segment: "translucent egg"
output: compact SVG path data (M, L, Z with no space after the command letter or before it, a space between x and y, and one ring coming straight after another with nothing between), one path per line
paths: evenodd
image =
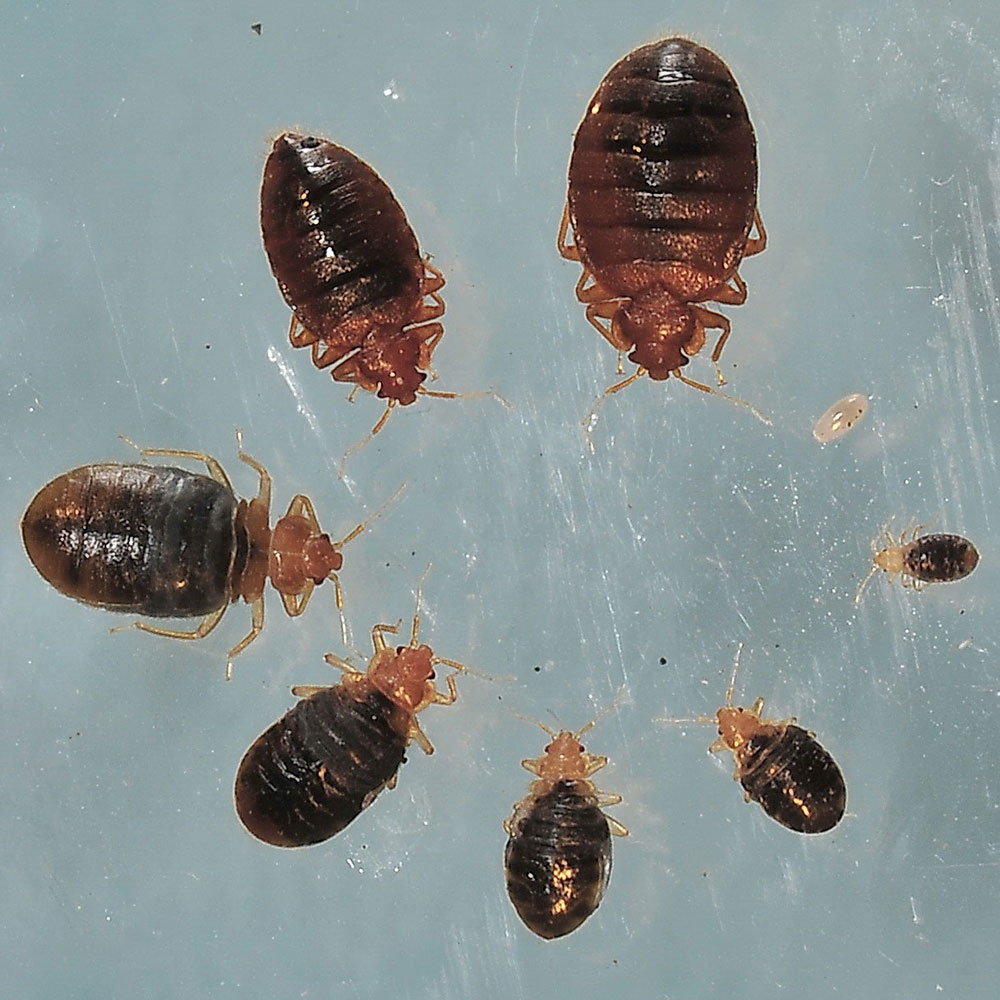
M856 393L845 396L836 402L819 417L813 428L813 436L818 442L825 444L839 439L861 420L867 410L868 400L864 394Z

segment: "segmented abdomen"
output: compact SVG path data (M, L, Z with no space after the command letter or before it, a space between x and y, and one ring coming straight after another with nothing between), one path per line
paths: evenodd
M934 534L922 536L907 546L904 551L905 572L924 582L949 582L963 578L974 570L979 560L979 554L974 545L962 536L951 534Z
M211 478L178 468L135 464L97 464L77 468L53 480L35 496L21 523L27 553L43 577L65 594L85 603L149 616L190 617L205 615L226 605L231 597L231 577L236 548L235 514L237 503L233 493Z
M800 833L822 833L834 827L842 818L846 805L846 788L841 771L831 755L808 732L793 724L789 724L781 730L753 735L740 752L740 782L752 800L758 802L769 816L788 828Z
M563 778L554 783L550 791L526 800L515 810L504 858L508 894L521 919L537 935L549 939L563 936L578 927L599 905L609 878L611 866L611 836L607 820L599 808L590 782Z
M266 163L261 193L261 225L264 248L285 300L306 329L343 353L360 346L367 332L382 325L397 328L406 324L419 304L423 267L416 238L391 190L373 169L349 151L326 140L286 132L277 138Z
M330 686L303 699L252 743L239 766L235 784L235 801L240 820L256 838L276 846L303 846L323 841L341 831L362 812L395 774L404 760L407 726L404 712L375 688L358 684Z
M712 52L686 39L672 38L641 47L616 64L601 83L576 134L569 172L569 207L575 236L582 258L609 292L633 294L643 289L629 286L631 277L621 269L635 261L685 265L704 275L703 288L678 295L686 301L696 301L699 293L732 277L742 258L756 206L757 163L755 138L742 96L725 63ZM668 268L662 274L669 287ZM690 290L691 274L684 278Z

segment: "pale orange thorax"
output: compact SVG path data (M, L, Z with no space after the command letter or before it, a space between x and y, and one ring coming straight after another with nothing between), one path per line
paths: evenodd
M412 713L416 713L436 700L437 691L433 682L435 677L433 652L427 644L415 646L402 646L377 650L370 663L367 675L373 686L390 700Z

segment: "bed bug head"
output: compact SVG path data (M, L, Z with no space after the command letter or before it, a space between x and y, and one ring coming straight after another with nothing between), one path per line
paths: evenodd
M431 648L426 643L415 646L402 646L378 650L371 662L368 673L373 685L392 701L411 712L416 712L428 703L428 690L434 691L435 661Z
M628 301L614 316L613 325L617 334L636 346L628 356L629 360L645 369L653 380L662 380L689 363L689 358L699 350L704 341L704 332L699 330L694 314L687 304L678 301L667 292L660 289Z
M353 380L363 388L376 393L378 397L403 405L409 405L415 401L417 390L427 377L425 372L419 370L421 363L421 343L418 338L401 335L395 336L369 336L359 352L351 361L355 364L356 376Z
M716 750L727 749L737 752L755 735L760 732L763 723L760 714L763 704L762 698L758 700L750 709L729 704L720 708L716 715L719 737L711 749Z
M317 585L329 578L341 568L343 560L342 554L326 533L318 532L306 517L298 514L288 513L279 520L272 531L269 573L273 586L282 594L299 594L311 585Z
M536 772L540 778L569 779L586 778L591 757L579 739L582 731L575 733L565 730L552 734L554 739L545 747L543 756L538 758ZM593 725L592 721L584 728L588 729Z

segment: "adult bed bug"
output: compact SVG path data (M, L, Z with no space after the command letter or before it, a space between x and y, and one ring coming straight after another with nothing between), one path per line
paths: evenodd
M322 138L285 131L276 137L265 165L261 193L261 229L264 248L277 283L292 312L289 339L294 347L310 346L314 363L319 369L331 366L334 380L353 383L387 401L386 409L371 433L380 431L394 406L413 404L417 393L453 399L457 394L423 389L433 350L445 332L439 320L446 308L439 292L446 280L420 251L415 235L391 190L372 168L348 150Z
M626 828L603 812L601 807L621 802L621 796L597 791L589 777L607 764L607 757L588 754L578 738L595 724L591 722L575 733L564 731L557 733L542 725L552 738L541 757L522 760L522 766L538 777L531 784L528 795L515 805L512 815L502 824L509 837L503 858L508 895L520 918L533 933L547 940L563 936L578 928L599 906L610 876L612 860L611 834L628 835Z
M744 790L745 800L759 803L767 815L785 827L799 833L814 834L827 832L839 823L846 809L846 787L842 773L832 756L816 739L814 734L796 725L794 717L778 721L761 717L765 699L758 697L749 709L732 705L732 701L739 656L738 651L725 703L713 717L661 721L717 723L719 736L709 747L711 752L732 751L734 758L734 780L739 780Z
M236 775L234 795L237 814L248 831L260 841L279 847L299 847L323 842L342 830L373 802L383 788L394 787L407 745L414 739L428 755L434 750L418 723L416 715L430 704L451 704L458 698L453 674L446 676L447 694L436 689L434 666L441 664L463 671L463 664L434 655L429 646L419 643L419 590L410 644L392 649L386 645L385 634L397 632L397 625L378 624L371 629L374 653L364 674L339 657L328 653L326 661L345 673L341 681L332 687L296 686L291 692L302 699L255 740L242 759Z
M743 304L748 291L737 270L744 258L762 251L767 243L757 207L757 144L743 99L729 68L715 53L685 38L674 37L639 47L612 67L599 86L576 133L569 168L568 198L557 241L561 255L584 265L575 290L590 323L619 351L619 373L623 351L639 367L632 376L606 390L610 394L645 374L657 381L673 376L703 391L715 391L684 376L680 371L704 345L707 329L722 330L711 357L723 385L717 363L730 332L730 320L699 303ZM568 228L573 227L574 244L567 243ZM755 223L758 236L749 237Z
M280 595L285 611L292 617L302 614L316 585L329 578L335 583L338 607L343 607L338 572L342 565L341 549L382 514L383 508L336 543L321 531L312 502L305 495L294 496L285 515L270 528L271 477L263 466L244 452L238 435L238 457L259 474L259 490L254 500L238 499L220 462L204 453L171 449L140 449L142 454L186 458L206 464L209 475L169 466L111 463L82 466L56 478L38 492L22 517L21 528L27 554L43 578L66 595L89 605L154 617L203 619L193 631L174 631L137 620L130 627L173 638L198 639L210 634L231 604L241 598L251 605L251 631L228 652L228 665L262 631L264 612L263 592L268 578Z
M902 531L897 542L887 527L883 530L888 544L881 550L877 549L876 539L872 541L873 566L859 587L854 604L859 604L865 589L874 574L880 569L890 574L890 579L900 575L903 586L919 590L931 583L950 582L959 580L970 574L977 566L980 557L975 545L960 535L935 533L920 536L921 525Z

